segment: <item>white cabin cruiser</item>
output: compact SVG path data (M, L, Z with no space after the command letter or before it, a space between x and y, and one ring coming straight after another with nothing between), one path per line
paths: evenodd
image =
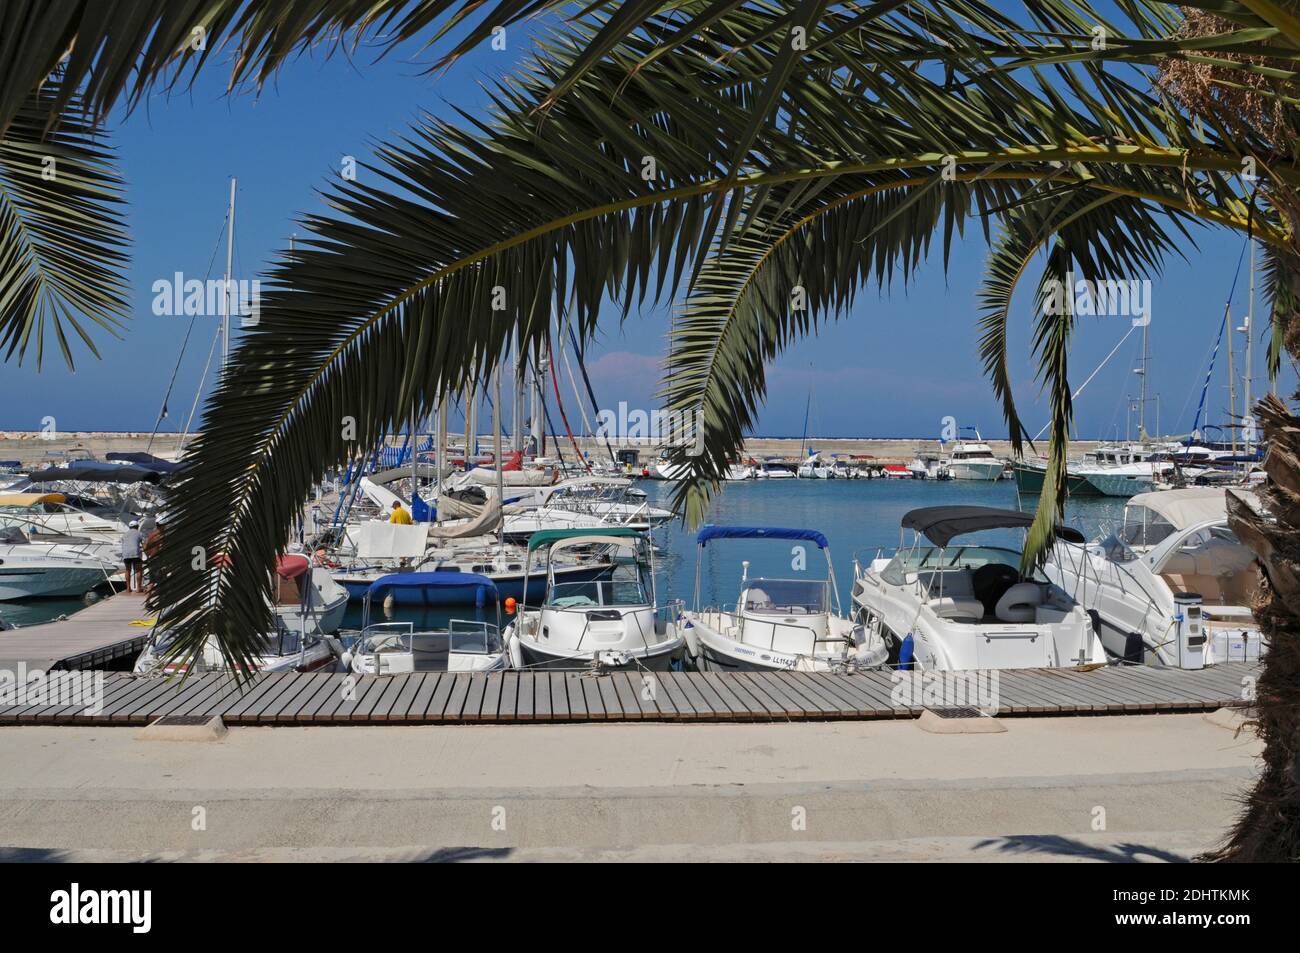
M865 569L855 562L853 598L861 624L888 644L890 662L900 668L942 671L1076 666L1104 663L1107 658L1086 611L1062 589L1037 572L1026 578L1020 572L1021 553L1012 549L964 544L949 546L954 537L991 529L1026 528L1033 523L1032 514L986 507L953 505L915 509L904 515L901 528L915 531L911 547L902 547L891 557L878 556ZM1063 528L1057 531L1081 541L1079 533ZM922 536L933 545L920 546Z
M121 570L118 564L102 557L96 544L65 537L65 542L32 542L20 526L0 526L0 601L48 597L79 597L108 581Z
M126 523L89 513L69 505L65 493L26 493L0 494L0 526L21 524L39 528L40 532L58 536L84 537L90 540L118 544L127 527Z
M1249 501L1249 491L1197 486L1135 495L1126 505L1121 528L1087 546L1058 542L1045 569L1053 580L1093 613L1108 653L1124 662L1196 668L1219 662L1257 659L1266 647L1250 608L1259 580L1254 553L1237 538L1227 523L1226 492L1237 492Z
M765 460L759 463L753 474L755 479L785 479L796 478L797 474L787 465L777 460Z
M611 528L600 531L549 531L534 535L529 542L529 569L534 551L545 550L546 594L538 609L521 604L518 617L507 629L506 641L515 665L521 668L590 668L667 671L680 660L685 645L679 629L680 602L657 606L652 544L646 536L626 528ZM610 579L584 582L565 582L555 576L551 562L557 553L575 547L613 549L616 565Z
M797 476L802 479L829 479L835 476L833 468L822 460L820 452L812 451L806 460L796 469Z
M959 441L955 443L943 467L950 479L976 481L993 481L1001 478L1004 470L1004 463L995 457L990 446L982 441L982 437L975 431L975 441Z
M500 595L494 583L486 577L467 573L435 572L394 574L377 579L365 596L361 634L355 645L343 655L344 664L354 673L360 675L389 675L422 672L443 672L466 673L499 671L509 667L500 632ZM490 602L495 608L496 622L492 623L477 619L452 619L446 628L416 630L411 622L369 623L372 597L381 592L411 588L473 590L477 592L476 607L483 608Z
M878 667L886 661L887 651L882 639L842 616L827 539L815 530L760 527L728 527L708 525L698 533L694 609L683 614L687 650L697 668L707 671L756 671L789 670L805 672L833 672ZM719 539L773 539L812 542L826 555L826 578L788 579L748 578L748 562L743 563L740 598L734 607L700 608L701 566L707 542Z

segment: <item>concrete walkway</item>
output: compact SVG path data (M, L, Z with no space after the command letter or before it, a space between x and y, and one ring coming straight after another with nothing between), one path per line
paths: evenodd
M215 743L141 741L133 729L3 728L0 739L0 859L387 860L776 860L1183 860L1212 845L1232 820L1236 797L1252 778L1259 742L1211 724L1201 715L1008 720L1003 734L931 735L909 722L855 722L770 725L638 725L237 728Z

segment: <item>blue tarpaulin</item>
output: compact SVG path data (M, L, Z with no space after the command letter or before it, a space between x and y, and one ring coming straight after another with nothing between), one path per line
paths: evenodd
M827 549L829 544L825 536L817 530L773 527L741 527L721 526L709 524L702 528L697 535L697 543L702 546L710 539L743 539L747 538L801 540L815 542L821 549Z
M392 573L376 579L369 587L368 596L386 588L466 588L475 587L485 590L493 595L497 595L497 588L492 579L479 574L442 571L436 572L424 572Z

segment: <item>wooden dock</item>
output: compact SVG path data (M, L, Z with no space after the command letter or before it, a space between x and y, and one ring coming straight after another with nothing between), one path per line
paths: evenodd
M137 595L117 594L79 611L64 620L8 630L0 632L0 669L13 669L22 662L30 670L100 669L133 660L143 650L151 633L151 626L134 624L151 618L144 608L144 599Z
M717 722L908 718L919 716L926 707L943 708L915 697L912 704L898 702L897 681L888 671L842 675L787 673L618 673L597 676L574 672L527 671L486 674L431 673L385 677L322 673L280 673L258 676L241 687L225 674L200 674L185 679L105 674L99 710L74 705L16 704L0 707L0 725L145 725L162 716L222 717L228 725L297 725L602 722L616 721ZM997 716L1113 714L1198 711L1245 704L1259 670L1258 663L1237 662L1196 671L1129 667L1080 672L1042 669L958 674L998 677L985 683L996 691Z

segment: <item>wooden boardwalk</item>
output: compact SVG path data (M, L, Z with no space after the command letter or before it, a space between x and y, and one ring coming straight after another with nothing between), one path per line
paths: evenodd
M230 725L525 723L630 721L711 722L908 718L944 705L920 694L929 682L917 680L917 696L900 701L899 683L888 671L840 675L788 673L618 673L595 676L574 672L525 671L488 674L432 673L383 677L322 673L261 675L242 687L223 674L201 674L184 679L105 674L99 710L80 705L14 704L0 707L0 725L145 725L162 716L220 716ZM982 677L999 716L1195 711L1244 704L1260 666L1240 661L1198 671L1129 667L1080 672L1042 669L958 674Z
M144 608L144 599L137 595L120 594L102 600L60 621L24 627L0 632L0 669L14 669L20 661L29 669L102 669L124 659L134 659L143 649L151 633L151 626L132 624L151 618Z

